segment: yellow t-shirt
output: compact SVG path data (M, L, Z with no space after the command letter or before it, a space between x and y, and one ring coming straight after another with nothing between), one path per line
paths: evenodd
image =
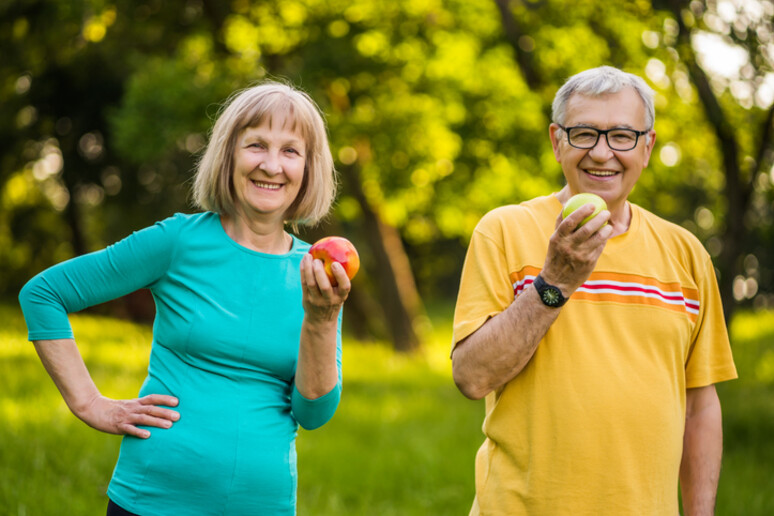
M471 514L496 515L678 515L678 478L684 432L686 388L705 386L736 377L714 271L709 255L689 232L632 204L630 230L608 241L594 271L582 287L573 294L525 367L514 380L486 396L485 440L476 457L476 497ZM491 211L481 220L472 237L464 267L454 321L454 345L506 308L541 270L561 205L554 195Z

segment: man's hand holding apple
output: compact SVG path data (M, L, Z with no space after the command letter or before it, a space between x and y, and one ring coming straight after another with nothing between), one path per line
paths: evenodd
M550 239L545 262L541 275L547 283L559 287L567 298L588 279L604 249L606 243L613 231L608 221L611 213L605 209L598 210L598 206L592 203L585 203L563 218L561 212L557 218L556 229Z

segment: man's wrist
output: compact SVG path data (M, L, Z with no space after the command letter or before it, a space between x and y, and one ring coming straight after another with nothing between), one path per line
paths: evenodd
M544 305L553 308L558 308L564 305L570 296L565 296L561 288L558 287L549 283L538 273L533 282L533 285L537 292L541 300Z

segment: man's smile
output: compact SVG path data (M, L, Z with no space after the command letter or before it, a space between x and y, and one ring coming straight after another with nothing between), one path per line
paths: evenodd
M584 171L588 174L597 177L607 177L616 175L619 172L615 171L607 170L603 170L585 169Z

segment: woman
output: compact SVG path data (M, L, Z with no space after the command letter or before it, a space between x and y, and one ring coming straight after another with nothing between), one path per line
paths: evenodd
M330 420L338 405L341 388L340 310L352 286L341 265L334 264L333 273L339 285L332 287L321 262L307 254L309 246L284 230L285 224L314 224L327 214L335 193L335 174L324 123L315 103L305 94L283 84L266 83L238 93L220 114L196 173L193 199L205 212L189 215L176 214L103 250L62 263L34 277L19 296L29 330L29 338L73 413L96 430L125 435L108 492L108 514L154 515L217 514L294 514L296 498L295 439L298 425L311 430ZM66 314L118 297L141 288L150 288L157 306L148 374L136 400L112 400L101 395L90 377L73 338Z

